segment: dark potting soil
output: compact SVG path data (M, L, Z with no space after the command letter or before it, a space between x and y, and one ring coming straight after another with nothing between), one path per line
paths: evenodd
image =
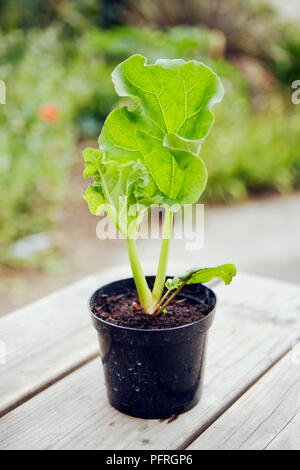
M191 296L179 295L171 302L167 308L167 312L162 314L158 317L154 317L144 314L140 306L136 290L134 289L126 289L122 294L118 293L114 294L99 294L91 305L93 313L99 318L107 322L123 327L141 329L158 329L173 328L194 322L206 316L213 308L211 296L199 297L199 301Z

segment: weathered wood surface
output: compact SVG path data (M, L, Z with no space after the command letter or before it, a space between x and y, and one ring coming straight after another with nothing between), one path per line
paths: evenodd
M0 417L9 411L32 396L98 355L98 345L96 335L92 328L87 309L88 298L95 289L106 283L131 276L130 267L126 264L105 272L89 276L44 298L12 313L0 319L0 340L6 345L6 362L4 366L0 357ZM147 272L153 272L153 266L147 266Z
M96 352L95 336L90 338L91 330L82 298L86 299L86 291L95 288L94 281L85 280L86 284L79 289L70 290L64 301L68 304L71 296L78 309L83 312L77 314L80 320L68 337L59 336L59 345L55 344L56 335L52 335L51 322L48 332L38 338L28 332L26 343L27 371L31 373L25 387L26 392L30 384L37 395L2 418L0 422L0 449L173 449L186 447L204 431L273 365L286 353L300 335L300 287L241 274L229 289L218 285L219 305L217 317L210 334L204 392L201 402L196 408L180 416L173 423L134 419L118 413L107 404L99 358L79 368L81 362L89 360ZM5 390L13 390L13 386L23 385L21 379L13 379L14 374L20 373L22 365L21 346L16 350L18 358L11 373L8 360L7 370L10 383L6 385L6 376L1 379ZM45 361L52 365L40 380L38 367L33 364L37 353L43 355L42 373ZM57 376L73 369L76 362L78 369L40 393L38 388L40 383L51 384ZM57 303L52 301L50 318L63 321L55 308L62 312L61 305L62 299ZM59 354L48 356L48 349L54 346L58 347ZM74 333L81 339L74 348ZM77 316L69 315L68 320L72 317L75 324ZM30 319L33 325L34 315ZM33 348L30 355L30 343Z
M238 400L196 440L192 443L189 449L194 450L261 450L265 449L280 450L300 450L300 346L299 344L290 352Z
M12 408L73 370L95 357L98 353L98 346L96 336L93 331L87 310L88 297L99 286L116 279L118 275L115 269L104 273L89 276L40 300L14 312L0 319L0 340L4 342L6 347L6 363L0 366L0 416ZM118 270L120 277L125 277L129 272L127 268Z
M267 447L266 450L300 450L300 444L299 440L300 432L300 411L289 423L286 424L286 425Z
M0 399L0 415L51 383L68 371L73 369L96 355L97 346L86 310L87 292L95 279L91 277L38 301L3 318L0 322L0 338L6 345L6 365L0 365L1 390Z

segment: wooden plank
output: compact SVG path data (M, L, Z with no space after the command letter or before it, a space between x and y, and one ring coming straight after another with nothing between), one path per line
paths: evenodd
M269 444L266 448L268 450L300 450L300 412L298 412L295 417L291 420Z
M179 416L175 421L141 420L122 415L109 406L106 400L100 361L96 359L58 382L2 418L0 422L0 449L172 449L183 448L191 442L229 407L276 361L286 352L299 334L300 330L294 331L278 326L270 321L261 321L253 320L253 312L249 309L247 318L245 308L242 313L227 305L220 305L216 322L209 339L208 357L203 398L198 406L189 412Z
M259 450L266 449L281 450L300 450L300 355L295 356L295 349L289 353L267 373L244 395L198 438L188 449L192 450Z
M6 363L0 366L1 387L0 404L0 416L12 407L21 402L57 378L89 359L94 357L97 351L97 346L86 310L86 293L93 282L92 277L77 283L73 286L62 290L1 319L0 326L0 339L5 343L6 351Z
M89 276L40 300L1 318L0 323L0 340L5 346L6 351L5 364L2 364L2 358L0 358L0 380L1 384L0 405L0 417L4 414L59 379L95 357L98 353L98 342L87 311L87 304L88 298L95 289L106 283L131 276L129 264L125 264L109 270ZM154 273L154 266L149 264L144 268L150 273ZM171 273L173 268L176 272L176 266L171 266Z
M89 276L38 301L14 312L0 319L0 339L5 345L6 353L5 364L0 365L1 392L0 399L0 416L71 371L95 357L98 353L98 343L87 310L87 304L88 298L96 288L119 277L126 277L129 273L128 267L117 269Z
M238 276L228 288L222 284L218 287L218 295L222 304L231 305L235 310L239 312L239 316L243 316L247 317L249 308L252 312L252 319L260 323L261 321L275 323L289 329L299 328L300 323L300 306L299 293L300 289L298 285L288 283L263 277L240 273L238 273Z

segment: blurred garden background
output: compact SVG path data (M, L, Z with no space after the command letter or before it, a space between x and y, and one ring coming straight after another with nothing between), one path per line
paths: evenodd
M195 264L229 261L236 263L240 269L300 283L300 256L299 252L300 228L299 206L300 170L300 105L292 104L293 82L300 79L300 6L297 1L285 2L254 0L0 0L0 79L6 83L6 103L0 105L0 315L29 302L89 273L126 261L126 253L118 241L99 241L96 237L96 219L89 214L81 195L86 185L82 178L83 167L81 150L88 145L95 145L105 118L112 108L122 104L113 90L110 75L116 64L135 53L139 53L154 61L158 58L172 58L197 59L209 65L220 75L226 91L223 103L215 108L216 123L201 152L209 170L208 187L203 200L208 208L206 242ZM196 254L189 254L194 263Z

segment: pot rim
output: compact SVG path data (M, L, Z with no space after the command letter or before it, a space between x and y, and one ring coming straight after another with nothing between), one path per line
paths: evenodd
M92 299L97 292L104 287L117 282L122 281L126 281L133 280L134 282L133 276L129 278L125 278L116 280L102 286L95 290L89 298L88 303L88 309L92 317L97 321L101 322L109 327L113 327L120 330L126 330L134 332L151 333L155 333L176 331L196 325L200 324L202 322L207 321L211 317L213 317L215 313L218 300L216 295L214 291L209 287L204 284L200 284L211 292L215 298L215 302L214 306L210 312L202 318L194 322L172 328L150 329L133 328L117 325L106 321L96 316L92 310L91 303ZM146 278L152 277L154 276L146 276Z

